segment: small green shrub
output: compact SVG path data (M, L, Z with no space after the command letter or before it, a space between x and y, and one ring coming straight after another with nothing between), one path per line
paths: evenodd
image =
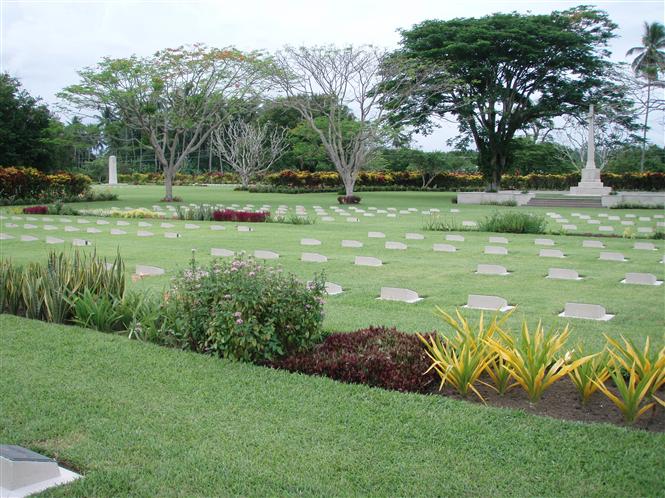
M545 216L529 213L514 211L499 212L497 211L486 217L478 223L480 231L507 233L528 233L535 234L546 233L547 223Z
M83 293L70 300L74 310L73 319L74 323L86 328L107 332L113 331L123 316L116 309L116 300L113 296L107 295L94 295L89 289L85 289Z
M665 204L647 204L636 202L620 202L609 208L611 209L656 209L661 210L665 209Z
M158 342L242 361L265 361L309 347L320 340L323 309L324 277L317 275L307 286L292 275L242 256L231 261L214 261L206 268L198 267L193 259L190 267L180 272L171 285L161 312L164 321L160 326Z
M301 216L293 214L289 214L287 215L272 215L266 218L266 222L271 223L277 223L299 225L307 225L316 224L317 218L313 216Z
M436 214L431 214L423 220L422 229L428 231L454 231L469 230L469 228L464 226L460 223L459 223L455 217Z

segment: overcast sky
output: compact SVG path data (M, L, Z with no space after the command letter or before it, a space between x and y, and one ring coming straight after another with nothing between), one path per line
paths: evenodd
M76 70L95 64L104 56L123 57L133 54L148 55L160 49L199 42L218 47L233 45L242 50L262 49L273 51L285 45L348 44L370 44L392 48L397 46L400 37L397 31L427 19L449 19L457 17L477 17L501 11L545 13L587 3L605 10L619 27L610 47L615 60L629 62L624 53L631 47L640 44L644 21L664 21L665 3L661 0L632 0L591 2L546 1L438 0L235 0L200 1L118 0L0 0L0 70L19 78L28 91L52 104L57 101L55 94L64 87L77 82ZM444 149L446 139L457 134L455 125L445 124L430 137L419 137L416 142L425 150ZM661 116L654 116L650 138L661 145L665 139Z

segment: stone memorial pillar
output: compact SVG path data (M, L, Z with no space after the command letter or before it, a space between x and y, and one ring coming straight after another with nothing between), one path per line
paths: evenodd
M609 195L611 188L604 186L600 178L600 170L596 168L595 161L594 119L594 110L592 104L589 110L589 126L588 135L587 158L586 164L581 173L581 180L576 188L571 186L569 195L576 196L600 196Z
M117 178L117 163L116 156L112 155L109 157L108 168L109 168L108 173L109 185L118 185Z

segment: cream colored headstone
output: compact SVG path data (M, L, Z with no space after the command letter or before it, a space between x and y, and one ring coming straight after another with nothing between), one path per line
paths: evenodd
M469 294L468 297L467 304L463 307L474 309L498 311L504 312L514 308L509 306L506 300L498 296L478 295Z
M179 233L173 232L165 232L164 234L165 238L174 239L179 238L181 237Z
M306 238L304 238L300 240L300 244L306 246L317 246L321 245L321 241L316 239Z
M534 244L536 245L545 246L553 246L555 245L554 240L550 239L539 238L534 240Z
M210 252L212 257L230 257L234 256L234 252L230 250L222 248L211 248Z
M489 241L490 243L499 244L507 244L510 242L505 237L491 236L489 237Z
M382 266L382 261L378 258L362 256L356 256L353 264L360 266L366 266L377 267Z
M165 274L165 270L159 267L147 265L136 265L135 270L135 274L142 277L145 276L157 276Z
M450 241L459 242L463 242L466 240L465 239L462 235L458 235L452 234L451 235L447 235L445 236L445 240Z
M485 246L484 253L484 254L493 255L506 255L509 253L508 252L507 248L498 246Z
M607 314L604 306L593 304L567 302L563 312L559 314L560 317L586 319L600 321L607 321L613 318L615 315Z
M488 275L503 275L501 276L509 275L509 273L505 267L500 265L482 264L478 264L476 272L477 274Z
M448 253L456 252L457 248L453 245L449 244L440 243L438 244L433 244L433 251L438 252L450 252Z
M565 256L562 251L555 249L541 249L539 252L539 257L565 258Z
M306 262L312 262L321 263L329 261L327 260L329 259L325 256L317 253L303 252L305 253L301 253L301 261Z
M653 251L657 250L656 246L652 243L648 242L635 242L633 248L637 250L644 250Z
M620 262L627 261L622 253L616 252L601 252L599 258L600 260L609 261L618 261Z
M417 233L407 233L406 232L405 237L407 240L422 240L425 238L424 235Z
M60 244L64 243L64 240L59 238L47 236L46 239L46 243L49 244Z
M386 241L384 245L385 249L394 250L405 250L409 247L405 244L400 242Z
M374 232L370 231L369 233L368 231L368 238L385 238L385 234L382 232Z
M354 240L342 240L341 243L341 247L348 248L359 248L363 247L363 246L362 242Z
M410 304L422 300L416 292L412 290L403 288L387 287L381 287L380 295L379 299L384 300L405 302Z
M258 259L267 259L265 260L273 259L277 259L279 258L279 254L275 252L266 250L255 250L254 253L254 257Z
M573 280L582 280L577 271L569 269L555 268L548 268L548 274L546 278L552 279Z
M40 240L36 237L28 235L22 235L21 234L20 239L22 242L28 242L36 241Z
M605 247L602 241L592 240L583 240L582 247L585 248L605 248Z
M662 281L658 281L656 276L650 273L626 273L625 278L622 282L626 284L645 285L656 286L662 284Z

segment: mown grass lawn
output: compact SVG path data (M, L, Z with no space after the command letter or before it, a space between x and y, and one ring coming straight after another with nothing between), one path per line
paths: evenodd
M425 496L458 495L495 496L659 496L665 494L665 435L604 425L565 422L433 396L403 394L267 369L174 350L74 327L58 326L0 315L1 420L0 439L7 444L19 444L57 458L83 472L86 478L49 492L44 496L313 496Z
M324 327L328 331L349 331L371 325L395 326L404 331L428 331L442 328L441 322L432 312L437 305L449 312L466 303L468 294L499 295L519 308L510 320L514 329L524 317L534 324L541 318L547 328L563 328L569 321L572 327L571 348L577 341L584 341L589 348L601 348L605 341L603 333L617 338L621 335L641 341L649 334L657 347L663 345L665 286L652 287L620 284L626 272L651 272L663 280L665 267L662 263L664 241L654 241L659 251L642 251L633 249L634 240L619 238L603 238L607 251L623 252L629 261L623 263L598 260L600 249L582 248L584 237L560 235L522 235L463 232L466 242L454 243L459 251L455 253L434 252L431 245L444 242L445 233L422 231L424 217L419 211L435 208L460 220L477 220L497 210L524 209L489 206L457 206L451 203L452 193L392 192L362 192L362 208L417 208L418 212L389 219L383 215L360 217L360 223L348 223L339 215L334 222L318 222L312 225L254 224L254 233L238 233L234 223L224 223L225 231L210 231L210 222L195 222L201 229L184 229L185 221L174 221L175 228L159 228L159 221L150 220L152 227L140 228L137 220L130 220L131 226L116 227L116 219L107 218L111 225L96 226L93 216L89 225L72 224L82 231L67 233L57 218L51 223L59 229L47 232L40 229L45 222L31 221L39 229L23 229L24 221L14 221L18 228L5 228L10 219L2 220L2 231L17 238L0 242L1 255L20 263L44 259L50 250L70 249L71 238L84 238L92 241L98 254L113 257L119 250L132 272L135 264L155 265L167 269L166 277L147 278L133 285L141 289L163 290L178 269L187 265L195 248L197 261L205 263L210 260L210 248L217 247L238 251L273 250L280 254L279 260L269 261L308 280L315 272L326 271L327 280L343 285L345 293L327 299ZM334 194L255 194L233 191L225 187L178 187L175 192L188 203L261 204L297 206L302 205L313 215L313 204L327 209L336 203ZM120 200L87 204L90 208L138 206L151 207L163 195L162 186L128 186L117 188ZM595 217L600 214L624 216L632 213L637 226L655 226L657 210L624 210L528 208L532 212L556 211L582 227L585 222L572 217L574 211ZM603 305L616 317L609 322L564 319L557 317L568 301ZM377 301L382 286L403 287L414 290L426 299L416 304ZM509 239L509 256L490 256L482 253L490 235L504 235ZM563 259L541 258L534 239L551 237L567 257ZM585 278L581 281L555 281L544 278L551 267L576 269ZM478 263L503 264L512 274L506 277L474 274ZM376 268L353 266L356 255L373 256L383 259L384 267ZM301 252L318 252L330 258L326 264L300 262ZM384 241L400 241L409 245L406 251L384 249ZM341 248L341 239L356 239L365 245L359 249ZM67 239L66 245L47 245L43 241L47 235ZM315 238L323 243L319 246L301 246L301 238ZM425 234L425 240L405 240L407 231ZM18 237L24 234L40 237L38 242L21 242ZM367 238L368 231L383 231L386 239ZM177 231L183 236L178 239L164 239L166 231ZM128 234L117 236L110 235L110 228L123 228ZM154 237L136 237L137 229L154 232ZM99 234L85 234L85 228L94 226L102 230ZM651 222L639 222L639 216L652 217ZM603 223L614 224L619 231L621 224L604 219ZM459 208L461 213L450 213L450 208ZM585 229L596 230L598 225L588 225Z

